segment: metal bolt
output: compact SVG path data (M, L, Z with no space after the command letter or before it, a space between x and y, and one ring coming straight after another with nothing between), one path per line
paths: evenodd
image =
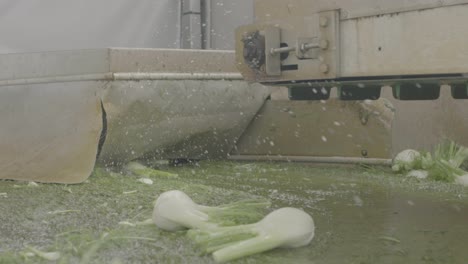
M313 48L317 48L320 47L319 44L311 43L304 43L300 46L299 50L304 53Z
M329 69L329 68L328 64L327 64L324 63L320 65L320 71L323 73L328 73Z
M321 27L327 27L328 25L328 18L326 17L320 17L319 19L319 23Z
M273 55L280 53L288 53L292 51L295 51L296 47L283 47L279 48L271 48L270 53L272 55Z

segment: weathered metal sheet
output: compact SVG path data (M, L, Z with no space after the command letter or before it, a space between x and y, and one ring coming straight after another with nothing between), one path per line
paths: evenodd
M9 86L0 86L0 179L11 179L44 182L77 183L84 181L90 174L94 166L102 127L101 103L97 91L102 84L98 82L75 82L71 83L62 83Z
M383 96L389 99L395 108L395 118L392 130L393 148L394 155L407 148L421 149L429 151L435 146L445 139L450 139L455 141L464 146L468 146L468 104L467 100L455 100L451 97L449 87L442 87L440 98L434 101L404 101L396 100L392 98L390 89L384 88Z
M192 159L211 158L224 158L263 103L268 93L268 89L259 85L252 85L240 80L162 80L130 81L115 81L104 91L103 100L108 120L108 129L107 138L101 154L102 163L120 163L141 157L154 158L188 158Z
M103 73L109 72L109 53L107 49L94 49L92 50L53 51L49 52L19 53L1 54L0 67L0 80L12 80L42 78L52 77L75 76Z
M82 182L90 175L94 165L103 126L107 124L107 137L100 156L103 163L123 163L136 158L148 157L159 158L220 158L225 157L268 95L270 90L262 86L243 81L240 74L235 72L234 53L223 51L192 51L133 49L102 49L90 50L5 55L0 62L0 69L4 70L0 75L0 178L49 182L73 183ZM101 108L101 100L107 115L104 122Z
M188 73L195 72L193 73L232 72L238 72L234 58L234 51L197 50L165 49L139 49L109 48L110 64L110 71L115 72L145 72Z
M336 81L338 85L353 78L366 81L370 77L376 77L372 80L385 80L385 76L429 76L451 75L466 78L463 74L467 72L468 49L466 36L460 32L466 31L468 6L468 1L370 1L366 0L356 1L267 1L257 0L256 5L256 20L254 24L239 28L237 35L236 49L240 55L244 50L242 36L256 30L267 37L262 30L270 25L280 29L280 41L275 41L293 48L305 38L313 38L318 37L318 41L329 41L329 47L323 50L332 54L339 65L335 67L327 61L327 56L321 55L316 58L305 59L291 52L288 57L281 61L282 72L273 76L265 76L243 66L238 68L248 79L271 84L288 82L293 83L300 81L330 79ZM317 29L321 23L316 19L317 15L323 16L329 9L338 13L340 18L334 32L338 32L337 43L327 34L318 34ZM239 64L249 64L244 58L237 56ZM335 74L328 74L329 70Z
M370 16L392 13L410 11L462 4L468 3L468 0L378 0L293 0L255 0L255 13L256 19L266 21L271 21L284 18L292 15L299 16L308 16L313 13L331 10L341 9L341 19L351 19L359 17Z
M331 99L327 101L298 101L276 100L267 101L254 120L242 136L232 154L237 155L303 156L322 157L360 157L388 159L392 157L392 134L393 110L388 100L382 99L376 101L356 102L348 102Z
M468 59L467 35L460 33L466 31L468 5L460 5L419 11L359 19L347 20L342 23L342 42L347 44L342 46L342 63L341 68L343 76L371 76L394 75L439 74L452 73L464 73L468 71L466 63Z

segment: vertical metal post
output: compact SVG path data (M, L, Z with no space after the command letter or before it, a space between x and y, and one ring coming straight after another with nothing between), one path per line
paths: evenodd
M205 49L211 49L212 47L211 41L212 27L212 21L211 17L212 13L212 1L210 0L201 0L201 11L202 33L202 48Z
M202 49L202 36L201 7L200 0L182 0L181 15L181 47L185 49Z
M180 0L179 2L178 9L179 7L178 14L178 24L179 22L178 28L177 45L179 49L183 48L182 39L182 26L183 28L182 19L182 15L183 11L182 10L183 0Z

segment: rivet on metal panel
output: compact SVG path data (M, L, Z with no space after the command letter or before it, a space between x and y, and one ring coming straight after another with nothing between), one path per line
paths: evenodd
M326 27L328 26L328 22L329 22L327 17L323 16L321 18L320 16L319 23L321 27Z
M329 70L329 65L324 63L325 64L321 64L320 67L320 71L323 73L327 73Z
M349 13L347 13L349 12L345 10L341 10L340 14L341 12L341 18L344 19L348 18Z

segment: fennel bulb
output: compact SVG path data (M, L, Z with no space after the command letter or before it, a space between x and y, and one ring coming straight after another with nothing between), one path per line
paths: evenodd
M286 207L274 211L267 215L259 222L252 224L218 228L207 230L190 230L188 234L206 253L212 253L216 262L224 262L259 253L279 247L286 248L294 248L308 245L314 237L315 229L314 221L310 215L301 210L294 208Z
M263 211L271 204L267 201L263 200L245 200L225 205L214 207L200 205L194 202L188 195L181 191L177 190L172 190L162 193L157 199L154 208L152 218L155 224L160 228L167 231L177 231L189 228L194 228L207 229L243 223L249 223L257 221L263 216Z

